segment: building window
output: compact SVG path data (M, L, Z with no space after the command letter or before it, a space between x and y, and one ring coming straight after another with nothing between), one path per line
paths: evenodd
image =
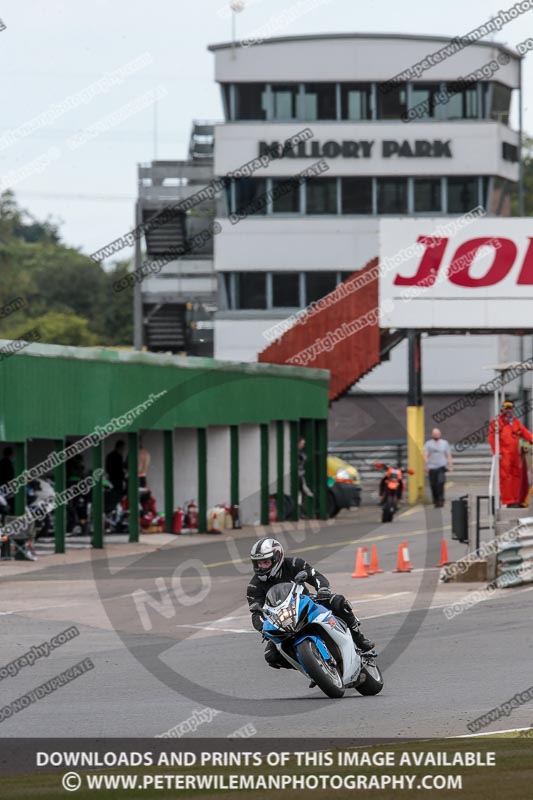
M235 211L239 214L266 214L266 180L259 178L241 178L235 180Z
M512 91L510 88L498 83L494 83L493 86L491 118L500 122L505 125L509 125L509 113Z
M502 158L513 163L517 163L519 159L518 156L518 147L507 142L502 142Z
M407 110L407 89L406 84L399 84L387 87L387 92L384 93L378 90L377 94L378 98L378 119L400 119Z
M235 94L235 118L238 120L266 120L265 92L265 85L261 83L237 83L234 88Z
M334 290L337 284L337 276L336 272L331 271L327 272L309 272L305 273L306 281L306 304L317 301Z
M286 85L276 84L272 86L272 112L274 120L291 120L298 118L297 104L299 89L298 84Z
M413 109L416 109L416 118L435 118L435 109L438 104L436 97L440 90L440 84L436 83L426 84L414 84L411 88L411 104Z
M484 209L488 209L489 203L489 196L490 178L487 176L483 176L481 179L481 204Z
M272 209L274 213L281 213L285 214L292 213L300 213L300 181L292 179L272 179Z
M334 178L316 178L306 180L306 214L337 214L337 180Z
M448 186L447 197L447 207L448 213L465 213L475 208L479 205L478 192L478 177L459 177L457 178L448 178L447 182Z
M304 85L303 108L303 119L308 120L334 120L337 118L336 109L336 84L332 83L312 83Z
M343 177L341 180L342 204L342 214L373 214L372 201L372 178L368 177L361 178L355 177Z
M480 82L481 96L481 103L480 114L481 118L486 119L491 119L491 101L493 89L494 84L489 82Z
M266 309L266 273L262 272L235 272L236 288L236 298L237 308L249 310L258 309Z
M224 109L225 119L227 120L231 120L231 84L222 84L222 96Z
M378 214L403 214L407 213L408 205L407 178L377 178L377 192Z
M351 120L355 121L371 119L372 115L371 110L371 99L372 93L370 84L357 84L343 83L341 86L341 118L344 120Z
M442 206L441 179L437 178L420 179L416 178L414 181L414 209L415 213L442 212Z
M465 88L461 84L453 83L447 83L446 88L449 99L445 105L446 111L446 118L450 120L455 119L465 119L478 118L478 101L477 84L473 83Z
M299 289L300 277L299 273L291 273L287 272L279 273L272 273L272 304L273 308L300 308L300 300Z
M231 290L233 273L229 272L224 272L222 275L222 282L218 284L220 288L219 309L222 310L233 309L232 296L232 288Z
M499 216L510 216L512 209L512 202L517 200L516 191L517 185L501 178L497 177L493 179L493 183L491 196L488 200L487 208L490 213Z

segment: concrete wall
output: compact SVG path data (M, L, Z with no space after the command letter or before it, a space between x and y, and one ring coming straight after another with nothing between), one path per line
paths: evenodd
M215 54L215 78L221 82L258 81L286 82L291 81L386 81L449 44L449 39L426 36L367 34L354 35L342 34L308 37L290 37L257 46L216 49ZM456 81L459 75L466 75L481 67L495 57L498 46L497 42L483 42L470 45L437 63L420 76L419 80L437 81L442 80ZM501 65L494 79L513 87L518 85L518 59L515 55L508 65ZM495 34L500 38L505 38L505 34Z
M197 447L197 434L196 429L176 429L174 436L174 488L175 508L179 505L183 507L192 499L198 504L197 474L198 470Z
M258 217L249 218L233 226L228 219L217 219L223 230L216 236L215 249L215 262L217 271L283 271L287 270L302 271L356 270L362 268L366 263L379 254L379 217L364 217L360 218L336 216L322 218L301 216L294 218L273 215L262 218Z
M159 513L164 513L164 464L163 433L158 431L147 431L142 433L142 442L144 447L151 454L151 462L147 474L147 484L155 498L157 509Z
M441 393L452 394L456 392L469 391L493 378L493 371L484 368L498 362L498 335L441 335L433 337L422 336L422 374L423 392L428 393ZM389 361L384 361L356 385L355 391L374 394L385 393L407 392L408 380L408 351L407 344L405 340L392 350Z
M260 434L258 425L240 425L240 482L241 514L242 521L249 524L259 524L260 518Z
M346 396L333 404L331 408L328 433L330 442L406 440L406 394L381 396L367 394ZM437 426L441 429L443 437L454 443L482 427L485 421L493 416L492 395L483 396L475 406L466 408L445 421L438 423L432 416L460 396L456 394L441 394L425 397L425 438L429 438L432 428Z
M223 503L229 504L230 500L230 428L210 427L208 431L207 453L208 451L207 504L208 508Z
M232 319L215 319L214 326L214 357L243 362L256 362L258 353L268 347L269 341L263 334L280 319L252 318Z

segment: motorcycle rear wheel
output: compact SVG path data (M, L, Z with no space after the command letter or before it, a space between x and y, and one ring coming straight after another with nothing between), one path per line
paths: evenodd
M311 640L305 639L297 647L302 663L308 675L327 696L333 698L338 698L343 697L345 690L342 679L337 668L324 659L317 647Z

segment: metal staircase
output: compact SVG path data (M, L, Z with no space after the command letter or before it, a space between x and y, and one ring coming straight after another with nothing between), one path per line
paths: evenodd
M174 209L178 204L196 195L210 183L214 176L214 140L215 122L197 120L193 122L186 160L154 161L149 164L139 165L138 178L140 215L144 226L145 260L162 259L165 263L156 271L145 278L142 284L143 341L148 350L212 357L213 349L212 317L217 305L217 282L214 270L212 237L203 242L197 235L205 231L214 219L216 212L216 200L201 196L187 211ZM191 239L195 241L194 248L190 246ZM157 216L165 211L165 217Z
M167 352L178 353L187 351L187 333L185 317L185 306L174 303L160 303L151 306L146 304L144 308L145 318L145 329L146 345L151 352Z
M173 214L171 219L160 224L159 212L151 210L145 209L143 213L143 223L147 226L145 230L145 238L148 257L165 256L175 252L184 249L186 239L185 214L182 212L177 212ZM154 222L152 229L149 224L152 219Z

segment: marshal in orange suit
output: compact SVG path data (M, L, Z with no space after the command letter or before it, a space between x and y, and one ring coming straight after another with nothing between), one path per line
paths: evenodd
M500 463L499 468L501 505L510 506L520 506L524 500L523 493L523 473L524 466L520 451L520 442L521 438L533 444L533 434L514 416L513 405L512 401L505 401L502 405L502 410L498 418ZM495 418L490 423L488 439L493 455L495 454Z

